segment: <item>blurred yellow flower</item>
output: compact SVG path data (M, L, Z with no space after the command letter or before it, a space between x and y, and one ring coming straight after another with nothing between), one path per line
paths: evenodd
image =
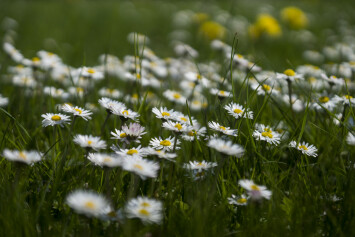
M206 21L201 25L199 29L199 33L204 37L210 40L218 39L222 39L225 37L226 33L226 28L219 24L219 23L212 21Z
M209 19L209 15L205 13L196 13L194 16L195 23L196 22L200 24L208 20Z
M296 30L305 28L308 24L308 19L305 13L300 9L296 7L291 6L289 7L283 8L281 11L281 15L282 21L286 23L291 29L295 29Z
M262 35L266 35L272 37L279 37L282 33L281 27L280 26L277 20L272 16L268 14L260 14L257 19L257 20L254 24L249 27L249 33L250 37L254 38L258 38L262 36Z

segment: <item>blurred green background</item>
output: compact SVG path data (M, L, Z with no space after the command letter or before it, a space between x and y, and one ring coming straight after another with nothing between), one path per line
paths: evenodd
M20 1L0 0L0 20L10 17L18 21L16 47L27 57L33 57L38 50L44 49L59 54L63 59L65 63L75 66L96 64L98 56L103 53L110 53L121 57L128 54L134 54L134 47L127 42L126 38L128 33L134 31L146 34L151 40L150 47L161 57L174 56L170 43L172 39L167 36L175 28L172 24L173 14L179 10L189 9L198 12L206 13L211 17L222 10L234 17L242 17L249 23L254 22L258 13L270 12L275 18L279 18L279 13L277 9L287 6L294 5L299 7L307 13L310 19L309 30L318 34L319 38L311 44L296 44L285 43L286 31L283 38L275 40L254 42L244 37L239 37L238 48L238 52L242 54L252 54L257 62L265 68L276 70L282 70L286 67L298 65L301 61L300 55L304 49L320 49L327 43L326 36L330 33L324 29L335 30L335 25L339 20L344 19L351 23L355 22L353 1L264 1L143 1L83 1L77 0L55 1ZM198 60L205 61L211 59L211 52L209 48L209 42L198 37L197 26L192 26L187 29L192 37L186 42L203 53ZM232 44L234 31L229 33L225 40L228 44ZM238 36L247 34L245 32L238 32ZM285 57L280 61L280 55Z

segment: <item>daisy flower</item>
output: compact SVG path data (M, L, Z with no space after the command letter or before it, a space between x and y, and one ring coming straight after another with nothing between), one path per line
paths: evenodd
M163 208L162 202L144 197L140 197L133 199L129 200L125 208L125 211L129 219L130 218L138 218L142 220L145 224L151 223L155 223L159 224L162 220L163 216L162 214Z
M9 101L8 98L4 97L0 94L0 107L3 107L7 105Z
M136 120L139 116L139 114L138 113L126 108L118 108L114 107L112 110L112 114L118 115L118 116L123 118L125 119L129 119Z
M91 119L92 112L88 110L83 109L83 108L76 106L72 106L68 104L64 104L61 108L62 111L73 114L75 116L80 117L87 121L87 120Z
M177 122L170 121L168 120L162 124L163 127L171 131L179 133L186 132L191 129L193 127L186 124Z
M310 156L317 157L317 148L313 145L309 145L308 143L304 142L302 142L299 144L298 145L296 141L291 141L289 144L289 146L297 149L301 151L303 155L304 154L307 154L305 155Z
M37 82L36 81L32 76L26 75L17 75L13 77L12 82L14 85L26 87L33 88L37 86Z
M281 137L279 133L275 132L269 127L266 126L262 124L256 124L256 129L253 133L253 137L257 138L255 139L257 140L261 140L266 141L266 142L271 144L278 145L280 142L280 137Z
M54 98L67 99L69 96L69 94L62 89L53 87L44 87L43 91L45 95L46 94L49 95Z
M237 136L238 130L236 129L230 129L229 127L225 127L221 125L218 123L211 121L213 122L208 122L208 125L212 130L223 133L224 134L233 136Z
M189 125L192 125L190 124L190 120L189 116L183 114L183 113L176 111L173 114L173 115L170 119L175 121L178 122ZM192 124L195 126L199 125L198 124L197 120L196 120L192 117L191 116Z
M183 165L184 168L189 170L193 172L192 173L194 177L195 180L203 179L208 171L212 168L217 166L217 163L215 162L207 162L203 160L204 161L198 162L200 161L191 161L188 163Z
M146 151L149 155L154 155L158 157L158 158L167 159L167 160L172 161L172 159L176 158L178 156L174 153L168 153L163 150L156 150L150 147L148 147Z
M33 163L38 162L40 161L43 155L43 154L37 151L22 151L14 150L4 149L3 154L4 157L9 160L12 161L25 163L29 165L33 165Z
M249 197L248 197L244 194L240 195L242 196L237 196L233 194L232 194L230 198L228 198L228 203L231 205L235 205L246 206L248 202Z
M345 85L345 82L343 78L339 78L333 75L328 77L326 74L321 74L321 78L324 80L330 84L328 85L337 85L341 86Z
M322 111L324 109L328 109L326 110L332 111L336 108L336 104L334 100L331 99L327 96L319 96L317 100L319 101L315 101L311 106L317 110Z
M197 139L200 139L200 136L205 136L205 134L207 131L208 130L204 127L196 129L192 129L186 132L182 135L181 136L182 139L186 141L193 141L195 138L195 134Z
M221 90L215 88L211 88L210 91L210 92L212 95L216 95L221 98L232 97L232 93L227 91Z
M147 156L146 148L141 148L141 146L135 147L128 149L118 149L118 148L114 146L110 147L121 157L128 158L141 158Z
M335 103L342 103L344 105L350 105L355 106L355 98L352 97L354 96L346 95L341 96L335 95L335 97L333 99Z
M66 198L66 203L73 209L78 213L87 215L89 217L98 217L102 215L104 215L108 213L112 210L110 205L107 199L103 196L99 194L92 192L93 191L76 190L68 195Z
M208 162L204 160L202 161L191 161L188 163L183 165L184 168L191 170L199 170L199 171L203 170L207 170L209 169L217 166L217 163L215 162Z
M186 98L178 92L173 90L166 90L163 94L163 96L167 98L170 101L175 103L184 105L186 101Z
M103 72L102 72L95 68L83 67L78 69L78 71L82 74L80 75L87 78L91 78L96 80L100 80L104 78L104 76Z
M116 167L121 166L122 162L122 159L118 157L111 154L99 153L89 153L88 158L91 162L98 166L104 167L102 166L111 167Z
M296 80L297 79L304 79L303 75L301 74L296 73L295 71L291 69L288 69L286 70L282 73L276 73L276 79L281 80L288 80L292 82Z
M108 112L112 113L112 110L114 110L118 111L122 109L126 108L126 105L122 103L115 100L109 99L111 98L104 97L100 99L98 101L101 106L105 108Z
M123 162L122 168L125 170L130 171L136 174L142 178L144 181L147 177L150 178L156 178L158 173L159 168L160 168L158 163L137 157L132 156L134 157L132 157L128 159L124 159Z
M160 138L152 138L149 144L152 147L157 150L161 150L168 151L173 150L174 146L175 138L174 138L171 136L165 139ZM181 148L177 146L180 144L180 143L179 139L178 141L177 139L177 144L176 149L180 149Z
M236 104L232 102L232 103L229 104L224 106L228 113L237 119L240 118L244 118L253 119L253 112L248 109L245 109L242 105Z
M252 180L248 180L244 179L245 180L241 180L238 182L241 187L247 190L249 197L254 200L259 200L263 198L270 199L272 194L272 192L268 190L267 190L265 186L260 186L255 184Z
M269 94L276 95L280 93L274 88L268 84L265 83L260 85L257 83L251 83L250 85L253 90L257 90L257 94L260 95L264 95Z
M121 92L116 89L105 88L101 88L98 92L100 96L106 97L119 98L121 96Z
M42 121L42 125L43 127L59 125L60 125L62 128L64 124L70 123L70 117L59 113L57 114L49 113L47 113L40 116L44 118Z
M234 144L230 141L225 141L219 138L211 138L206 145L218 151L227 155L234 156L238 157L238 158L242 157L244 153L244 149L241 145L237 144Z
M128 143L131 142L135 142L140 143L141 136L147 133L143 131L146 129L143 127L138 123L130 123L129 126L125 125L122 126L122 131L115 129L115 132L111 132L112 138L115 139L122 140Z
M175 114L174 110L169 110L165 107L160 107L160 109L159 109L155 107L152 110L152 111L156 116L158 118L167 120L168 119L172 119L174 116L174 112Z
M350 132L349 132L346 138L346 141L348 145L355 146L355 136Z
M96 137L91 135L76 135L73 141L77 144L84 148L91 148L97 151L101 149L106 149L106 142L100 139L100 137Z

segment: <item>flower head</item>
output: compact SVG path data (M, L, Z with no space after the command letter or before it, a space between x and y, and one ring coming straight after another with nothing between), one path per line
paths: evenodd
M291 141L289 145L291 147L296 148L296 149L301 151L302 153L308 155L306 156L311 156L316 157L317 155L317 148L313 145L309 145L308 143L304 142L302 142L298 144L297 143L296 141Z
M77 106L73 106L68 104L64 104L61 109L62 110L65 112L73 114L75 116L83 118L84 120L88 120L91 119L92 112L88 110L86 110L82 108Z
M158 172L159 168L160 168L158 163L137 157L133 157L125 159L124 160L122 167L125 170L133 172L141 177L143 180L147 178L153 178L157 177Z
M265 186L261 186L257 185L251 180L243 179L245 180L239 180L239 185L245 189L246 189L251 199L255 200L259 200L263 198L270 199L272 194L272 192L268 190L267 190Z
M40 152L36 151L22 151L14 150L4 149L3 154L3 156L7 159L11 161L26 163L26 164L31 165L36 162L40 161L42 157L42 155Z
M44 114L40 116L44 118L42 121L42 125L43 127L59 125L62 127L64 126L62 125L69 123L70 119L70 117L69 116L58 113L59 114L48 113L46 114Z
M93 191L76 190L68 195L66 199L66 203L77 212L81 214L84 214L90 217L92 216L97 217L104 215L108 213L112 210L110 205L108 201L105 197L99 194L92 192Z
M103 166L110 167L116 167L121 165L122 164L122 160L121 158L111 154L99 153L89 153L88 158L88 159L96 165L103 167Z
M240 118L244 118L253 119L253 112L246 109L242 106L238 104L236 104L232 102L232 103L229 104L224 106L224 107L230 115L237 119Z
M225 141L219 138L213 138L208 141L207 146L208 146L217 150L218 151L227 155L234 156L238 157L238 158L243 156L244 152L244 148L240 145L238 144L234 144L230 141Z
M133 199L129 200L125 208L126 213L129 218L138 218L142 220L145 224L151 223L155 223L159 224L161 221L163 217L162 212L163 207L161 202L153 199L151 199L144 197L140 197Z
M106 149L106 142L100 139L100 137L96 137L91 135L76 135L73 141L77 144L84 148L91 148L97 151L101 149Z
M161 150L168 151L173 150L175 141L175 137L174 139L172 136L169 137L165 139L160 138L152 138L149 144L152 147L157 150ZM178 141L177 139L177 145L181 144L180 143L179 139ZM176 146L176 149L180 149L180 147Z

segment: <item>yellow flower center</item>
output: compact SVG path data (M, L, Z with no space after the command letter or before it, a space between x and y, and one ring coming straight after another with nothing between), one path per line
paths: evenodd
M87 145L91 145L93 143L90 139L87 143L89 144Z
M138 73L137 72L136 77L137 79L141 79L141 75Z
M162 112L162 116L165 117L166 116L170 116L170 113L166 112Z
M75 108L73 109L78 112L80 114L82 114L82 110Z
M83 92L84 92L84 89L80 87L77 87L76 90L78 93Z
M95 72L95 70L91 68L87 69L87 72L90 74L94 74Z
M165 146L171 146L171 142L168 140L164 140L160 142L160 145Z
M219 126L220 129L225 130L227 129L223 126Z
M201 80L202 78L203 77L199 74L196 75L198 76L196 76L198 80Z
M329 101L329 97L325 96L323 96L319 98L319 100L321 103L325 103Z
M236 201L239 203L246 203L247 201L247 199L243 198L241 198Z
M292 69L288 69L284 71L284 74L288 76L295 76L296 75L294 71Z
M60 121L61 119L62 118L58 115L53 115L51 118L51 120L56 121Z
M194 131L189 131L188 134L190 136L195 136L193 135L197 133Z
M37 57L33 57L32 60L34 62L39 62L41 60Z
M132 98L137 99L138 99L138 94L136 93L132 95Z
M120 136L120 138L125 138L127 136L126 133L121 133Z
M123 116L124 114L129 115L129 112L127 110L123 110L122 112Z
M138 170L143 170L143 167L141 165L137 164L136 165L135 163L134 168L140 169Z
M139 212L139 214L146 216L149 216L149 212L145 209L140 209Z
M220 93L221 95L225 95L225 91L221 90Z
M339 79L335 76L333 75L329 77L331 78L329 79L337 80L335 79Z
M131 149L127 151L127 154L133 156L131 155L136 154L139 152L135 149Z
M264 131L267 132L271 132L271 129L269 128L264 128Z
M265 91L270 91L271 89L271 87L269 85L265 84L263 84L262 87Z
M174 126L174 127L178 129L179 130L183 129L182 128L182 125L178 123Z
M107 157L105 158L104 158L103 162L111 162L113 160L111 158Z
M238 109L234 109L233 112L238 114L244 112L242 110Z
M177 99L181 98L181 95L177 93L174 93L173 96L176 100Z
M184 117L181 117L180 119L185 122L189 121Z
M254 184L254 185L251 186L251 189L256 191L260 191L260 188L258 186Z
M236 55L239 59L243 59L244 57L240 54L236 54Z
M265 137L273 138L273 136L271 132L262 132L262 136Z
M95 203L91 201L87 201L84 206L89 209L95 209Z
M150 207L151 205L149 203L145 202L144 201L141 205L141 206L146 207Z
M353 98L353 97L349 95L345 95L345 98L348 99L348 100Z
M20 158L24 160L28 159L27 158L25 153L24 152L20 152L19 155Z
M299 149L308 150L308 149L305 145L301 145L300 144Z

